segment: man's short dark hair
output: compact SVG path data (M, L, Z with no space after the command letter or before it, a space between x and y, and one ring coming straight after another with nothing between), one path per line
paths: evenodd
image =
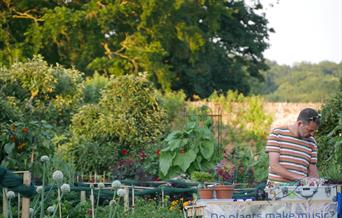
M302 121L306 124L307 124L312 121L316 123L318 125L320 125L320 119L321 115L315 110L311 108L304 108L299 114L297 121Z

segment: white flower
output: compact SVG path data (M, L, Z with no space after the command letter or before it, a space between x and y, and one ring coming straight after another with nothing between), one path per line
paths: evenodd
M111 200L109 203L110 206L114 205L115 203L116 205L116 201L115 200Z
M50 206L47 208L47 212L52 214L53 212L54 214L55 208L54 206Z
M36 192L40 194L41 192L42 194L43 188L42 186L41 186L37 186L36 188Z
M126 190L124 189L118 189L117 192L118 196L122 197L125 196L126 192Z
M62 193L65 193L70 192L70 185L65 183L65 184L62 185L61 188Z
M6 194L8 199L13 199L15 197L15 193L12 191L8 191L7 194Z
M34 209L33 208L29 208L29 213L30 215L34 214Z
M64 177L62 172L58 170L52 173L54 174L52 176L54 181L58 182L62 182L63 178Z
M119 180L115 180L116 181L113 181L111 186L113 187L111 188L119 188L121 186L121 182Z
M40 161L44 163L49 161L49 157L47 155L43 155L42 157L41 155Z
M99 184L98 182L98 187L99 189L103 189L105 186L105 184L101 182Z

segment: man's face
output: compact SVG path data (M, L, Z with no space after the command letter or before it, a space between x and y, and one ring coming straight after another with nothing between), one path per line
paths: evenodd
M299 121L298 124L298 131L299 137L303 139L306 138L312 137L316 131L318 127L318 126L315 122L311 121L309 123L305 124L304 125L303 121Z

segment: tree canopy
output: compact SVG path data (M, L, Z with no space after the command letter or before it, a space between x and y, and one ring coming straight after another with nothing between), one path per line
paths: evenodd
M49 64L59 63L66 67L74 66L79 70L89 75L97 72L102 75L117 75L136 74L140 72L149 72L149 79L154 82L156 86L164 90L172 89L177 90L183 89L188 96L195 94L205 98L215 90L225 92L230 89L238 90L246 94L249 90L248 78L262 78L259 71L266 68L262 53L268 46L266 42L269 32L273 30L268 28L266 18L258 12L263 6L256 2L247 6L244 1L180 0L94 0L83 1L75 0L70 1L54 0L49 1L39 0L19 0L17 1L2 1L0 17L1 32L0 37L0 64L9 65L18 60L32 57L36 54L41 54Z

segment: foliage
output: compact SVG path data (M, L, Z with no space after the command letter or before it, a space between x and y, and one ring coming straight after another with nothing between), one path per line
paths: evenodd
M208 182L213 182L215 179L213 175L212 174L208 172L199 171L195 171L191 173L191 179L192 181L196 181L201 183Z
M222 107L223 112L229 116L225 124L232 128L244 133L264 138L268 135L268 131L270 126L272 122L272 117L266 114L263 107L264 99L258 96L245 96L242 94L235 91L228 91L225 95L215 92L209 97L209 101Z
M50 141L53 136L54 132L51 125L49 125L46 121L42 120L43 121L30 121L26 123L20 122L16 122L12 123L8 129L1 133L1 143L2 141L1 149L1 153L5 156L1 164L6 167L12 170L27 170L32 168L34 163L34 158L42 156L42 155L52 153L54 150L54 148Z
M164 90L172 89L177 90L183 89L188 96L195 94L206 97L214 90L226 91L232 89L247 93L249 89L248 77L260 78L259 70L267 68L264 62L263 52L268 46L266 42L269 34L273 30L267 27L267 21L265 17L259 14L262 6L257 0L251 4L246 4L242 1L198 1L176 0L164 1L152 0L148 1L140 0L121 1L93 0L83 1L37 0L33 2L28 0L20 0L15 2L7 1L1 3L2 12L0 16L0 65L9 65L37 54L42 54L50 64L59 63L67 67L74 66L83 72L91 74L97 71L102 75L119 75L134 74L145 71L150 72L150 78L156 85Z
M223 159L217 164L215 168L216 176L217 176L219 181L224 182L224 181L233 182L234 178L235 178L235 174L236 168L234 164L230 161L226 160L228 159Z
M183 91L177 91L179 92L172 91L168 91L162 94L160 92L158 97L159 101L161 107L165 110L168 122L170 124L170 128L175 129L181 128L179 127L183 125L184 125L184 113L186 109L186 104L185 99L186 97Z
M73 69L66 69L58 65L54 66L50 66L43 60L41 56L37 56L32 59L25 62L19 62L14 64L8 68L2 67L0 73L0 106L2 110L0 123L1 131L1 138L0 142L2 159L6 158L2 163L14 170L26 170L32 167L35 168L34 161L42 155L54 153L55 145L51 142L57 134L63 134L66 130L70 121L71 115L78 107L80 103L80 88L82 79L82 75L77 71Z
M267 179L268 165L268 157L265 153L264 148L272 121L272 117L265 113L263 106L264 104L263 98L256 96L245 96L237 92L229 91L225 95L214 92L209 98L210 102L219 107L226 119L223 120L224 125L220 127L220 137L222 140L222 144L225 145L225 160L235 166L235 174L230 176L234 181L234 182L251 184L255 182L259 182Z
M211 118L207 115L207 111L205 107L201 107L199 111L193 113L187 118L189 119L184 129L171 132L164 141L165 147L160 152L160 170L162 178L169 178L183 172L190 174L194 171L205 171L213 168L216 162L219 157L216 155L218 152L218 146L210 129L212 122Z
M316 138L319 145L318 158L318 165L322 175L334 179L338 178L335 173L342 175L342 112L342 79L340 82L340 89L336 96L330 99L322 108L321 114L322 114L321 124L319 128L318 134ZM337 172L332 172L331 168L335 168ZM338 181L341 182L342 180Z
M84 97L83 97L85 105L86 104L97 104L99 101L101 97L101 93L104 88L108 85L109 79L106 77L102 76L97 73L95 73L92 77L88 77L84 83L84 88L83 93Z
M99 172L106 171L119 160L124 159L140 160L140 153L146 150L147 146L158 141L164 132L166 117L164 110L159 105L157 99L157 95L148 79L142 74L138 76L129 75L120 77L112 78L101 92L101 96L97 104L86 104L73 116L71 128L73 136L71 148L74 154L74 158L77 168L83 172L88 171L95 171Z
M342 62L338 64L331 62L324 61L317 64L303 63L299 63L291 67L286 65L279 65L274 62L267 62L270 67L269 71L262 72L265 78L265 82L253 82L254 89L252 93L263 95L268 101L295 102L324 102L331 98L338 89L339 79L342 75Z

